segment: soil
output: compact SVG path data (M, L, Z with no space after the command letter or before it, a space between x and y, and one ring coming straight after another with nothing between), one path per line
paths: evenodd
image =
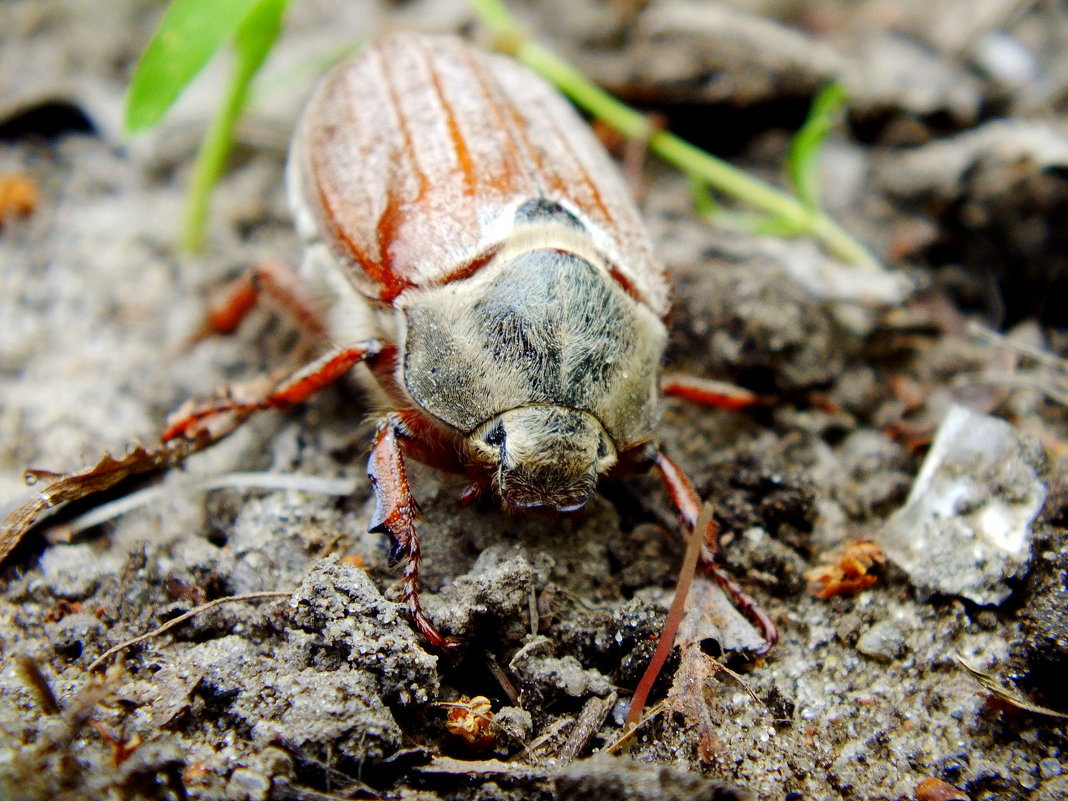
M1063 678L1068 658L1068 451L1064 217L1068 199L1068 13L1060 4L998 1L549 2L517 6L529 30L596 79L710 150L778 183L784 151L815 90L835 78L850 89L850 112L826 145L820 181L827 209L884 263L891 277L868 278L833 263L808 241L765 238L698 219L685 178L650 159L635 176L644 220L676 287L668 370L739 383L770 399L753 412L713 410L666 398L658 442L715 505L731 570L780 628L780 642L767 658L752 657L758 637L707 578L698 578L677 646L632 742L619 745L629 702L662 629L684 549L666 496L652 476L606 484L579 516L505 515L490 502L459 508L463 480L413 463L429 616L462 645L449 655L431 652L400 611L383 536L366 533L374 504L363 476L374 410L351 384L338 385L288 414L264 414L161 480L162 493L112 521L74 532L79 506L38 527L4 562L0 582L0 797L15 799L791 799L1068 799L1065 719L1036 709L1068 710ZM163 9L149 1L8 0L0 37L0 173L29 176L38 196L33 213L5 215L0 233L0 499L12 509L27 498L25 467L74 470L136 441L155 442L167 412L284 364L295 340L288 322L260 310L236 334L185 347L210 291L261 259L300 261L281 181L288 135L323 53L402 27L467 34L474 17L462 2L296 2L215 198L203 255L185 256L177 246L194 150L226 77L226 62L210 65L160 128L129 142L119 136L123 88ZM957 470L974 484L949 517L978 529L1008 508L1021 515L1018 548L1000 562L963 545L937 551L961 570L978 571L981 591L948 586L895 551L920 470L949 410L963 406L1005 440L997 459L985 433ZM312 476L333 490L195 489L194 479L240 471ZM274 591L291 595L221 602L88 668L106 651L218 598ZM1032 704L1011 704L976 681L957 656ZM836 561L847 573L823 572L826 599L811 593L809 572ZM935 553L945 524L916 527ZM477 695L489 700L493 723L466 710ZM835 269L833 283L816 286L805 266Z

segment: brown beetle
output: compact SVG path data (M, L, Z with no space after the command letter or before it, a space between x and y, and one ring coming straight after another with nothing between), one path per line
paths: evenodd
M181 412L163 435L165 440L200 437L216 417L292 406L358 365L387 408L373 441L368 469L377 503L371 530L390 535L394 561L404 560L404 598L411 616L429 641L441 649L451 644L426 617L419 602L420 549L415 527L416 508L405 469L406 456L470 478L465 501L494 490L507 507L582 508L601 476L612 470L657 468L685 525L694 527L700 500L681 470L651 444L660 409L660 365L666 341L669 287L617 170L585 124L552 88L510 59L480 53L457 38L408 35L385 38L334 70L323 82L304 113L290 156L287 180L298 228L306 248L300 276L326 304L312 304L265 275L260 287L281 295L306 323L334 343L332 350L257 402L224 401ZM715 565L715 531L707 532L706 563L744 610L760 624L769 648L775 637L774 626ZM212 327L230 330L248 307L254 286L247 284L223 307ZM687 386L689 397L710 394Z

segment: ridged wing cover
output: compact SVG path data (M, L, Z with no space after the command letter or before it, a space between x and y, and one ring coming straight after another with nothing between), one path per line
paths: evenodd
M305 196L332 251L362 293L373 300L392 302L405 288L438 286L469 275L486 261L510 230L516 207L532 198L547 197L581 214L619 281L660 318L668 313L669 289L618 171L586 125L552 87L510 59L480 53L456 38L403 34L384 38L327 76L304 115L293 157L299 159Z

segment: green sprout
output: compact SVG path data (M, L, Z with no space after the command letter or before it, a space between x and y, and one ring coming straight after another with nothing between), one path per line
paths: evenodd
M813 211L818 211L820 207L819 190L817 175L822 146L835 124L840 112L844 107L847 98L844 87L837 83L832 83L821 91L814 100L804 124L791 141L788 152L788 167L791 183L798 200Z

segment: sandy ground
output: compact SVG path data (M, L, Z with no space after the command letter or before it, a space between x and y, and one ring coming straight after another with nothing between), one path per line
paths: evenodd
M746 415L666 400L659 441L715 503L735 573L780 627L781 643L766 659L745 656L754 635L706 581L696 586L683 638L654 695L654 715L614 757L628 703L662 626L682 552L667 499L651 477L607 485L580 517L507 516L489 504L460 510L461 480L414 464L430 617L464 643L455 655L430 653L399 611L382 535L365 534L374 504L363 476L370 432L367 403L345 384L284 415L265 415L163 479L164 493L131 513L73 536L61 525L32 534L5 562L0 580L0 796L7 798L408 799L1068 799L1064 719L1007 707L959 666L957 654L1044 706L1068 710L1063 678L1068 662L1064 367L1033 352L1066 356L1064 213L1068 204L1068 140L1062 135L1068 86L1068 16L1055 4L994 2L570 3L524 6L531 31L619 93L665 113L672 128L776 181L788 130L800 124L810 93L834 76L853 94L849 122L831 138L824 164L824 198L836 216L914 289L897 303L874 305L841 298L861 284L847 278L831 297L798 279L800 267L826 261L809 243L758 238L697 220L684 178L655 163L641 173L642 215L677 288L669 369L738 382L775 399ZM306 67L315 56L389 28L459 31L471 18L459 2L298 2L216 199L204 255L182 256L176 247L192 153L226 70L213 64L162 128L128 144L118 134L124 83L161 10L155 3L7 2L0 31L0 171L30 175L41 193L36 210L0 229L0 502L13 506L28 497L24 467L70 470L158 435L165 415L185 402L282 364L294 340L287 323L263 310L236 334L183 350L210 289L261 259L300 260L280 180L288 134L311 84ZM972 448L952 469L978 482L948 519L974 521L992 509L1021 511L1025 555L1007 558L942 538L956 523L926 525L900 513L949 408L973 410L962 440ZM856 596L814 598L803 575L867 536L894 556ZM353 481L343 496L287 490L192 490L194 477L250 470ZM106 672L85 670L105 650L215 598L284 590L292 596L222 604L113 657ZM480 750L446 731L447 703L487 696L495 722ZM1011 336L1012 348L975 333L975 323ZM927 536L911 563L899 541Z

